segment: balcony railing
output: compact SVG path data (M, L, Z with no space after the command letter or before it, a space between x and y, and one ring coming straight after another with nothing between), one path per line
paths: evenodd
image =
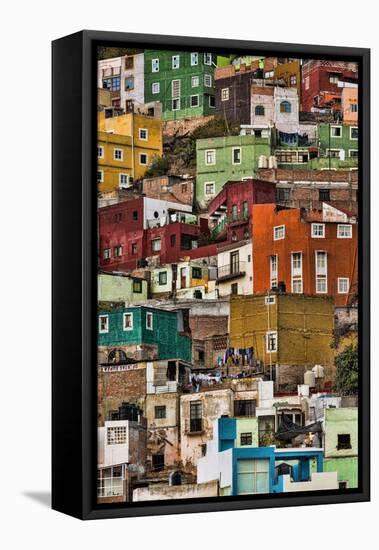
M217 226L212 229L211 232L212 237L216 237L229 225L234 225L232 224L248 221L249 217L248 213L246 212L242 212L234 216L233 215L229 216L225 216L225 217L221 219Z
M237 261L231 264L226 265L218 267L218 274L217 281L220 281L234 278L244 276L246 272L246 262Z

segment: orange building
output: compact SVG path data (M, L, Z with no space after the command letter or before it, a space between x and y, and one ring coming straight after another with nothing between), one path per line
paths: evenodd
M253 226L252 230L253 254L253 293L260 293L275 289L297 294L324 295L333 296L335 305L342 306L353 303L358 293L357 282L357 219L349 213L337 209L324 202L322 210L307 211L295 208L285 208L272 204L258 204L253 206Z
M349 124L358 124L358 87L344 87L342 90L342 103L343 119L344 123Z

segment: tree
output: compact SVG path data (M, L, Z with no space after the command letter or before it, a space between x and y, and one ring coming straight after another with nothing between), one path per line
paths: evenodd
M335 390L342 395L354 395L358 393L358 383L359 379L358 364L358 348L357 344L351 344L335 357L336 375Z
M152 161L150 166L145 173L144 177L148 178L149 177L155 177L160 176L167 175L169 168L169 161L167 157L154 157Z

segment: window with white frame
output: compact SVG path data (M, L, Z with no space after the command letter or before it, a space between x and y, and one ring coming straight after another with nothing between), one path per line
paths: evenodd
M291 75L290 78L290 84L291 86L295 86L297 83L297 79L296 75Z
M331 126L330 129L330 136L334 138L341 138L342 136L342 126Z
M152 94L159 94L160 92L160 83L158 82L154 83L152 83Z
M216 150L212 149L205 151L205 164L208 165L212 165L216 164Z
M352 225L348 224L338 224L337 229L337 238L352 238Z
M265 297L265 304L267 305L271 305L275 304L276 300L275 296L273 295L269 295Z
M122 161L123 159L123 151L122 149L114 148L114 160L117 160Z
M324 238L325 236L325 224L321 223L312 223L311 228L311 232L312 238Z
M175 111L180 110L180 98L176 98L172 99L172 110Z
M228 101L229 99L229 88L225 88L221 89L221 101Z
M148 155L145 153L140 153L139 158L139 164L142 165L147 165L148 163Z
M358 158L358 150L356 149L350 149L349 152L349 157L352 158Z
M123 426L112 426L107 428L107 445L125 444L127 440L127 434L126 427L125 425Z
M172 80L171 84L172 98L178 98L180 97L181 87L181 83L180 79L174 79L176 80Z
M276 255L271 255L270 258L270 288L276 288L278 284L278 256Z
M205 182L204 187L205 195L214 195L215 193L215 182Z
M191 66L195 66L198 65L198 52L192 52L191 55Z
M358 140L358 127L351 126L350 129L350 140Z
M232 164L241 164L241 148L237 147L236 147L232 149Z
M100 315L99 318L99 333L108 333L109 329L109 316L107 315Z
M295 252L291 254L291 277L292 293L297 293L301 294L303 291L303 284L302 261L302 252Z
M143 128L139 128L139 139L142 140L147 141L148 139L148 129Z
M147 312L146 315L146 329L151 330L153 330L153 313L149 312Z
M209 65L213 64L212 63L212 54L210 53L204 53L204 64Z
M103 259L110 259L111 257L111 249L109 248L104 248L103 251Z
M126 173L120 173L119 176L119 182L120 186L125 186L129 184L129 175Z
M338 294L348 294L349 290L349 278L343 277L339 277L337 280Z
M204 86L207 87L211 87L212 85L212 79L211 75L207 74L205 74L204 77Z
M281 225L279 226L275 226L273 229L273 236L274 240L280 240L285 238L285 225Z
M100 158L104 158L104 147L102 146L97 146L97 157Z
M276 352L277 350L277 332L275 331L270 331L266 332L266 351L269 353Z
M191 108L199 106L199 96L197 95L192 95L190 98L190 104Z
M329 73L329 82L333 84L338 84L339 80L339 74L337 73Z
M194 88L199 86L199 76L192 76L191 79L191 87L193 87Z
M132 331L133 329L133 313L124 313L123 316L123 330L126 331Z
M151 241L152 245L152 251L155 252L159 252L161 249L161 238L156 238Z
M327 294L327 251L315 251L316 271L316 294Z
M175 55L173 56L172 57L172 69L178 69L180 66L180 57L179 55Z
M102 170L97 170L97 182L100 183L104 181L104 171Z
M159 72L159 60L157 57L156 59L152 59L151 64L152 62L152 72Z

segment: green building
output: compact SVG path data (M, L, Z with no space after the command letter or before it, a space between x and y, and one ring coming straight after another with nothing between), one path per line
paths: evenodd
M336 124L319 124L319 144L321 155L338 161L354 162L356 166L358 162L358 125Z
M210 53L156 50L145 50L145 103L159 101L162 105L162 116L164 120L172 120L210 115L215 113L215 96L214 73L217 59L215 55Z
M325 409L325 418L324 471L330 472L337 471L340 488L345 488L349 489L358 487L358 407L342 407L340 408L329 408Z
M147 280L124 274L119 274L103 273L98 275L98 301L101 302L105 301L133 303L141 301L146 301L148 298L148 284Z
M98 346L127 348L133 349L137 346L144 347L156 351L156 359L179 359L191 363L192 353L192 339L184 333L184 325L182 311L167 311L149 307L140 306L111 310L101 310L98 315Z
M272 131L267 127L248 135L241 135L201 139L196 142L197 169L196 180L196 198L199 206L203 209L221 190L224 184L228 181L252 178L256 175L260 156L270 157L271 151Z

